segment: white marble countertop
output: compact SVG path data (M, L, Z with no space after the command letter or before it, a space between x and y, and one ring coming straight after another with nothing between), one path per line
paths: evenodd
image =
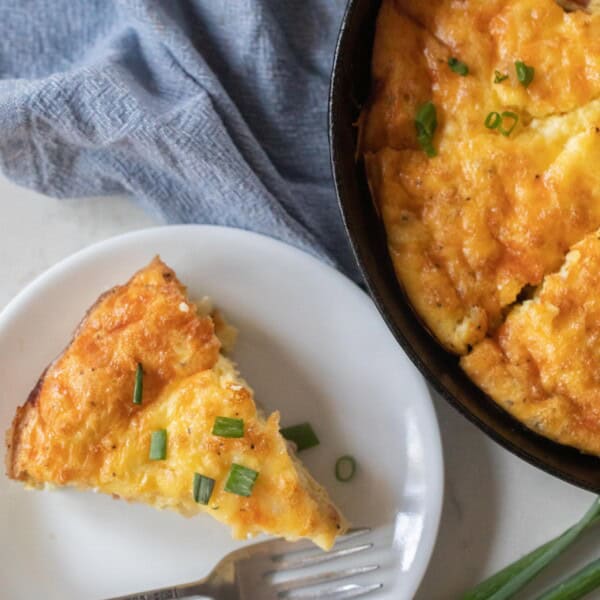
M417 600L442 600L458 598L461 592L530 549L562 531L578 519L591 503L593 496L533 468L495 444L437 397L435 401L442 433L446 466L445 500L437 546ZM78 200L55 200L15 186L0 178L0 309L30 280L60 259L89 244L127 231L160 224L125 198L105 198ZM542 578L539 585L532 586L532 592L600 555L600 531L588 534ZM523 595L524 599L536 597L533 593ZM598 593L589 598L600 598Z

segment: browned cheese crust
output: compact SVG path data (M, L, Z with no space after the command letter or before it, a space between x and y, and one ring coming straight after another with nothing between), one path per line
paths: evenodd
M600 293L600 230L574 246L559 272L548 276L533 298L514 309L492 339L481 341L469 355L462 357L461 364L471 378L495 399L504 408L532 429L556 441L576 447L588 453L600 454Z
M279 414L275 412L265 419L257 409L252 392L230 359L220 353L221 344L215 332L215 323L225 345L233 345L235 331L218 312L202 310L188 299L185 290L171 269L157 258L125 284L102 295L83 320L66 350L43 374L25 404L18 409L11 428L7 433L7 475L32 487L67 485L109 494L190 515L205 511L232 528L234 536L240 538L264 532L293 539L305 536L324 548L330 548L336 537L347 529L347 522L322 488L305 470L279 432ZM228 475L234 462L260 473L250 496L243 497L224 490ZM243 419L244 431L242 438L225 438L211 434L217 416ZM209 505L196 503L191 492L195 472L216 480ZM164 460L149 460L151 433L164 429L167 433L167 454ZM144 366L142 404L132 403L137 364Z
M399 281L423 322L447 349L462 356L461 365L475 382L508 411L532 429L552 439L600 455L600 312L596 298L600 296L600 244L596 230L600 227L600 18L597 2L588 3L588 11L565 12L554 0L384 0L378 18L372 62L373 87L370 100L360 116L359 144L373 198L386 227L389 249ZM432 142L438 155L430 159L418 143L414 119L420 107L430 100L436 106L438 125ZM490 112L517 114L519 123L508 137L483 125ZM518 79L514 62L521 61L535 69L533 81L526 87ZM448 66L451 56L467 64L469 74L463 77Z
M417 312L444 346L461 355L502 322L506 308L512 304L525 286L540 284L545 274L558 270L569 247L600 225L600 177L597 169L600 147L600 15L565 11L552 0L462 0L384 0L378 19L372 64L373 88L370 102L361 115L360 144L372 193L386 226L389 247L397 275ZM429 159L417 143L414 120L419 106L431 100L437 108L438 126L433 142L439 156ZM519 125L508 138L483 126L487 115L493 111L518 113ZM535 78L527 88L519 83L514 64L518 59L535 68ZM469 76L462 77L448 68L448 58L455 57L469 65ZM495 71L509 76L503 82L494 83Z
M30 479L66 484L73 480L83 485L90 476L94 479L106 455L112 448L98 442L117 422L129 421L140 409L131 402L137 363L143 364L145 369L144 390L145 407L150 405L170 381L212 367L219 357L220 344L209 316L198 318L190 303L190 310L183 312L179 308L182 303L188 305L185 289L177 279L174 272L156 258L149 266L139 272L125 285L115 287L102 295L88 312L64 353L44 372L25 404L17 410L12 426L7 435L7 473L9 477L26 481ZM97 400L102 398L102 411L94 411ZM91 447L88 435L95 441Z

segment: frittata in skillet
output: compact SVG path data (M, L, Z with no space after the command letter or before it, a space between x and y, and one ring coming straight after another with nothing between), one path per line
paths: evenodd
M587 305L600 290L590 278L585 289L570 288L560 275L568 250L600 227L600 14L597 10L568 12L552 0L383 0L377 23L372 62L372 95L360 118L359 152L364 159L373 199L385 225L391 258L401 285L428 328L449 351L466 356L461 363L477 383L518 418L548 437L590 452L600 453L600 443L592 444L581 423L600 418L600 384L591 376L570 386L559 414L549 399L558 393L543 373L580 368L572 362L562 362L565 356L578 356L580 341L567 335L580 326L578 311L560 312L560 326L544 330L564 353L548 352L538 381L522 375L524 360L541 368L526 340L539 333L531 316L550 291L561 286L573 305ZM596 251L586 240L577 249L585 265L586 253ZM538 300L524 306L520 305L543 284ZM594 343L593 324L580 334ZM588 370L600 365L589 359Z
M293 539L306 537L327 550L348 525L323 488L303 468L279 430L279 414L275 412L265 419L256 408L251 390L238 374L235 365L221 351L221 340L232 343L232 329L220 316L192 303L173 271L157 258L128 282L105 293L87 313L66 351L46 370L24 405L19 408L7 437L7 474L33 488L48 484L90 489L190 515L205 512L232 527L234 537L242 538L262 532Z
M560 442L578 447L584 451L600 455L600 293L600 230L589 235L571 249L559 271L546 277L533 298L514 308L494 336L479 343L472 352L461 359L462 366L474 381L502 406L534 430Z

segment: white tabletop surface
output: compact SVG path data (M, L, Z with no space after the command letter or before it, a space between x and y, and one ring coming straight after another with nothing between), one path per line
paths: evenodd
M437 397L435 401L442 434L446 466L445 500L437 546L417 600L443 600L459 598L461 592L522 554L570 526L587 508L593 499L592 495L560 481L530 466L495 444ZM18 187L0 178L0 309L30 280L62 258L90 244L124 232L159 224L158 220L144 213L127 198L100 198L77 200L55 200ZM530 587L533 592L600 555L600 531L588 534L541 579L540 584ZM600 598L599 592L588 597ZM525 593L523 598L536 597Z

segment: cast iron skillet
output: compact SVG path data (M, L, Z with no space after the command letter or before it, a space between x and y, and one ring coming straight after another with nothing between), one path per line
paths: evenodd
M353 125L368 95L370 84L370 62L375 22L381 0L350 0L342 25L334 60L329 103L329 127L332 168L340 209L359 265L369 290L383 317L400 344L426 378L445 399L498 443L530 463L568 482L595 492L600 492L600 459L582 454L574 449L554 443L530 431L500 408L468 379L459 366L457 358L444 350L434 339L413 311L397 282L387 250L384 229L373 208L362 163L355 161L356 129Z

